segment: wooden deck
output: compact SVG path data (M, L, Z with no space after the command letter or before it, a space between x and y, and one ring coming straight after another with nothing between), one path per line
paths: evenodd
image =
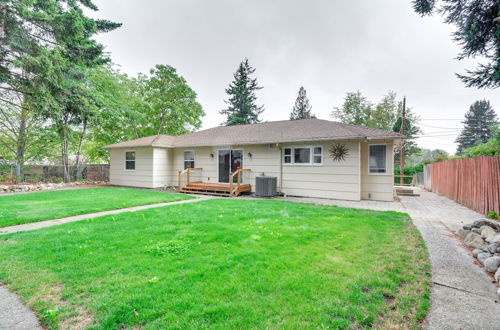
M243 184L241 176L243 172L250 172L250 169L238 169L229 176L229 183L206 183L199 181L192 181L192 172L198 171L199 172L203 170L202 168L188 168L178 174L178 189L180 193L203 194L219 196L234 197L238 196L245 192L251 191L251 184ZM184 184L184 176L186 180Z
M198 194L206 194L211 195L231 197L231 196L235 197L245 192L251 191L251 184L241 184L238 186L235 184L231 185L224 183L213 183L195 182L191 182L188 184L183 186L179 191L183 193Z

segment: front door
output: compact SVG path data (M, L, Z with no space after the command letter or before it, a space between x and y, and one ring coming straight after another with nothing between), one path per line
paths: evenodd
M228 149L224 150L219 150L218 155L218 168L219 182L224 183L229 183L229 178L231 174L237 170L242 168L243 164L243 150L233 150Z

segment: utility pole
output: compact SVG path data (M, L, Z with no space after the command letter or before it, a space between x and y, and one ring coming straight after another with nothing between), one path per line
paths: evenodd
M404 148L406 133L405 135L406 129L406 117L405 119L406 111L406 97L404 97L403 100L402 111L401 132L401 133L404 137L401 142L400 149L400 185L404 184L404 172L405 152L405 146Z

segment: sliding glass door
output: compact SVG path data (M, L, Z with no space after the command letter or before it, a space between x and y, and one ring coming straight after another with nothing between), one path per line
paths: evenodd
M228 149L224 150L218 150L218 170L219 182L224 183L229 183L230 174L243 167L243 150L233 150Z

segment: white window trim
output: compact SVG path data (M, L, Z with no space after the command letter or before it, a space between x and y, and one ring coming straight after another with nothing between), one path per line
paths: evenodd
M137 154L136 150L125 150L124 155L124 161L123 165L124 171L131 172L132 172L136 171L137 165ZM126 156L127 152L134 152L134 169L127 169L126 166L127 161Z
M323 166L324 160L324 149L322 145L314 145L312 146L309 145L305 146L287 146L283 147L283 151L282 162L283 166ZM297 148L309 148L310 150L310 162L308 163L295 163L295 155L294 150ZM314 148L321 148L321 163L314 163ZM286 149L291 149L291 163L285 163L285 154L284 150Z
M194 150L183 150L183 166L185 170L186 168L185 164L187 160L185 158L185 152L192 152L193 154L193 160L192 160L194 163L193 169L194 168L196 167L196 154Z
M373 144L368 144L367 153L367 169L368 175L374 175L383 176L392 175L388 165L389 158L387 155L387 143L377 143ZM370 150L371 146L385 146L386 148L386 165L385 163L386 172L384 173L371 173L370 170Z

